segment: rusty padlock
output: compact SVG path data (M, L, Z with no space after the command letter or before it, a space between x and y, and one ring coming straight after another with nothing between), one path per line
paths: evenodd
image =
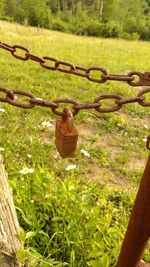
M56 123L55 139L56 147L59 153L62 158L67 158L74 157L77 144L78 136L78 134L76 128L74 127L73 120L73 115L71 110L67 108L64 108L63 112L64 114L61 120L57 120Z

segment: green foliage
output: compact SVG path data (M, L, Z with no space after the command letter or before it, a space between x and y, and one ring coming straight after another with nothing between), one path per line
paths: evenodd
M97 266L115 266L119 251L120 244L127 225L127 221L131 207L132 199L132 193L121 190L114 190L98 182L87 181L73 178L74 172L70 175L67 175L64 181L58 178L56 179L53 172L47 172L43 169L39 169L37 175L22 177L19 191L16 190L16 186L12 185L14 190L16 191L15 200L19 205L18 212L21 225L26 231L21 230L19 237L22 242L22 248L19 253L21 257L22 261L26 261L29 255L33 258L30 262L30 266L44 266L41 264L37 265L34 251L39 254L39 259L42 259L41 253L45 258L49 256L48 265L50 258L55 267L55 262L60 264L62 259L66 266L88 266L92 267Z
M67 32L67 27L68 27L66 22L64 21L57 15L56 17L52 18L50 25L50 28L57 31Z
M16 0L4 0L4 13L5 15L14 19L15 19L16 12L17 8L17 5Z
M120 36L120 29L119 25L118 25L114 22L113 21L105 24L102 24L101 30L101 34L100 34L101 36L107 38L112 38L110 37L115 38L121 37Z
M4 12L4 1L2 0L0 2L0 17L1 19Z
M106 0L108 1L100 0L93 1L75 0L36 0L1 0L0 7L0 16L4 15L5 18L10 18L18 22L23 24L27 21L29 25L42 27L65 32L69 32L81 35L96 36L100 36L108 38L116 38L120 37L130 39L139 39L150 40L150 27L149 23L150 17L150 6L148 0L138 0L133 2L132 0Z
M28 21L29 25L45 27L49 27L51 13L50 10L47 10L46 1L37 0L27 1L29 0L24 0L19 3L16 4L18 4L18 8L16 8L16 12L15 17L16 20L22 23L26 20L25 19ZM20 0L16 0L18 1Z
M84 28L86 35L93 36L100 36L101 34L101 29L102 25L100 24L98 20L93 20L89 19L91 20L87 20L87 24L86 22Z
M122 38L128 40L139 40L140 37L138 33L136 32L131 33L123 32L121 35Z

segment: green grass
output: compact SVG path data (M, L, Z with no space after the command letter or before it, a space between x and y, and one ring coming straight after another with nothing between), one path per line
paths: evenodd
M119 112L108 114L98 114L95 110L80 111L75 118L75 123L79 133L79 142L75 158L62 160L56 151L54 137L54 127L57 117L47 108L38 107L30 110L16 108L6 104L1 104L1 108L5 108L6 112L0 112L1 125L0 133L1 147L5 149L2 153L11 186L14 192L14 199L22 231L20 235L22 242L21 256L24 261L30 257L30 266L68 266L73 267L82 266L97 267L115 266L122 240L125 232L130 211L139 183L147 156L147 152L144 139L149 133L148 117L150 113L148 108L141 107L137 104L126 105ZM131 41L79 37L51 31L21 26L0 21L0 29L1 40L11 45L18 44L25 46L34 54L41 56L51 56L64 61L68 61L86 67L101 66L113 73L126 73L131 70L148 71L149 67L147 63L150 47L148 42ZM1 50L0 62L1 66L0 76L1 86L9 88L27 90L44 99L53 100L57 98L72 98L82 103L92 101L98 96L105 93L116 93L124 97L135 96L141 88L131 87L125 83L117 82L108 82L104 84L95 84L83 78L46 70L41 68L39 64L31 61L23 62L13 58L9 52ZM20 171L25 167L32 168L36 170L31 174L21 175ZM49 129L42 127L42 121L49 121L53 124ZM75 164L77 168L71 171L66 171L66 167L71 164ZM83 148L90 153L90 157L86 157L80 152ZM150 261L147 251L144 258Z

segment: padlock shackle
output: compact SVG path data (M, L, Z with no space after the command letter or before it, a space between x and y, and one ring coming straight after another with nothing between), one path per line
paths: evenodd
M63 110L62 120L65 120L65 122L68 117L73 118L73 114L71 110L71 109L65 107Z
M66 124L67 130L68 132L72 132L74 126L73 121L73 114L71 110L72 109L66 108L64 108L63 113L64 114L66 114L62 116L62 122L63 120Z

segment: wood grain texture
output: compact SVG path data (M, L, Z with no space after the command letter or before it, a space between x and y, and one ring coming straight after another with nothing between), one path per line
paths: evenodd
M4 168L3 161L2 157L0 155L0 267L19 267L21 266L19 262L18 261L16 252L18 251L20 247L20 243L18 239L17 234L19 231L19 224L17 218L16 212L13 201L12 191L9 186L8 182L8 178Z

